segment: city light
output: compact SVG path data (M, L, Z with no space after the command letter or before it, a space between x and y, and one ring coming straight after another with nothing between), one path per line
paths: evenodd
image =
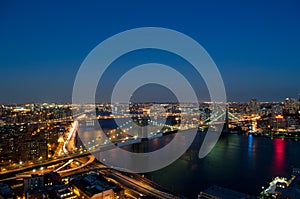
M283 119L284 118L283 115L276 115L275 118L278 119Z

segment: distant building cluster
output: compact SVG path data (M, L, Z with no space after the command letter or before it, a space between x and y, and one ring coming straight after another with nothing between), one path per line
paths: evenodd
M282 102L259 102L255 99L252 99L249 103L240 102L242 103L235 102L229 103L229 112L237 115L239 119L235 122L242 127L245 132L249 132L262 133L270 135L281 135L292 136L297 135L300 131L300 101L293 98L287 98Z
M15 164L18 164L27 161L31 161L33 162L47 159L52 157L58 144L58 139L63 136L70 126L72 119L71 114L72 112L69 105L45 104L27 104L23 105L4 105L0 106L0 165L1 169L4 169Z

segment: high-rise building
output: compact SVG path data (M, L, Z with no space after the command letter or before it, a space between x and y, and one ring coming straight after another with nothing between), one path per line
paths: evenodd
M286 98L286 99L283 104L284 110L284 114L293 115L298 114L299 108L299 103L296 99L292 98Z
M280 115L283 114L283 109L282 104L276 104L272 106L272 116Z
M24 189L24 193L25 193L30 190L36 189L40 189L44 188L45 184L44 186L44 176L42 175L31 175L31 177L27 178L24 179L23 185Z
M23 154L21 154L21 158L23 161L32 160L37 160L44 159L48 158L48 151L47 144L46 140L26 140L23 145L22 150L21 150Z
M247 109L247 113L250 114L258 114L260 110L260 106L257 100L258 99L252 99L249 103Z

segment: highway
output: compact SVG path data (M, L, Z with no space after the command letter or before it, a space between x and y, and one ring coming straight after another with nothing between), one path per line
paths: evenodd
M70 160L75 158L82 157L90 155L90 152L88 151L86 152L81 153L69 154L69 155L54 159L43 162L37 163L30 165L25 166L12 170L8 170L4 172L0 172L0 178L3 182L4 179L12 177L19 173L36 169L37 170L42 167L46 167L52 165L63 162L66 162Z
M94 162L95 158L93 155L89 155L87 158L88 160L84 163L76 167L73 167L66 169L69 164L74 161L80 161L75 159L70 159L65 163L57 168L54 167L52 168L42 166L38 168L29 171L23 170L25 171L21 171L15 174L10 176L11 177L4 177L3 179L1 175L0 183L1 182L3 182L12 180L21 179L25 177L30 177L32 173L33 174L37 174L40 175L45 173L53 171L58 173L60 174L64 174L76 171L81 169L89 165ZM54 163L53 165L55 165Z
M130 178L130 177L119 172L118 171L109 169L110 170L104 170L100 172L105 176L114 180L118 182L122 185L126 187L126 188L139 193L143 195L150 196L158 198L171 199L178 198L180 197L171 194L164 191L159 190L150 185L145 181L140 181L136 179Z
M144 178L137 174L127 173L123 172L123 173L110 168L108 168L104 165L100 163L94 162L95 158L91 154L87 158L83 158L71 159L64 164L60 166L56 166L57 168L48 169L40 170L32 172L27 172L21 173L13 177L5 179L0 180L0 181L17 180L21 180L26 177L30 177L32 173L33 174L43 174L52 171L57 171L60 175L65 177L67 176L76 175L90 171L94 171L102 173L106 177L118 182L124 187L140 195L151 196L158 198L162 198L169 199L180 198L172 194L167 190L163 188L149 180ZM74 167L75 164L69 168L71 163L76 161L82 163Z
M63 147L63 151L65 154L69 154L68 153L73 151L76 147L75 145L76 141L76 134L78 127L78 121L74 121L72 125L72 127L65 142L64 143Z
M87 156L89 157L89 160L85 163L77 167L64 170L58 171L59 175L60 174L66 173L78 170L85 167L90 164L95 160L95 157L92 155Z

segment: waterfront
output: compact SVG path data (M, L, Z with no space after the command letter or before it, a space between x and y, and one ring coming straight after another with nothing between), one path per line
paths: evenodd
M241 192L256 196L261 192L262 186L267 187L269 182L277 176L289 177L293 167L299 167L300 161L297 154L300 149L300 142L295 139L272 138L266 137L242 134L230 134L222 135L213 150L204 159L198 159L198 152L205 134L204 132L199 131L192 145L184 155L172 164L160 170L144 174L147 178L174 192L189 198L197 198L198 193L213 185L216 185L235 190ZM153 139L143 143L148 145L146 148L150 151L158 150L170 142L176 134L173 134ZM115 128L112 120L107 120L101 124L106 127ZM130 152L132 149L132 145L122 147ZM187 130L186 133L188 133L193 130Z
M226 135L222 136L214 148L208 156L202 159L197 158L199 148L201 140L201 133L199 133L190 149L179 159L167 167L155 172L147 173L146 177L167 188L190 198L196 198L198 193L206 188L213 185L217 185L253 195L259 194L262 186L266 187L271 180L277 176L290 176L292 167L299 167L300 161L297 154L300 149L300 142L292 139L286 139L276 138L272 139L263 137L257 137L242 135ZM149 145L160 145L164 142L160 140L159 142L152 141ZM160 139L164 139L168 140L168 136Z

